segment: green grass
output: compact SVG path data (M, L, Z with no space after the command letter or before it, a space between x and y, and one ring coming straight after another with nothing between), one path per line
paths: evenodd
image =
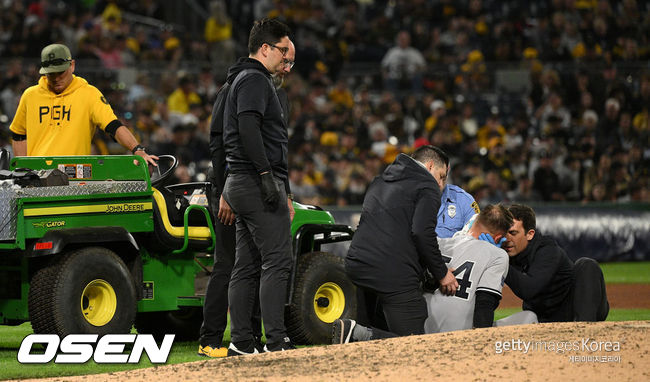
M611 309L609 313L606 321L620 321L643 320L650 320L650 309ZM495 320L501 319L505 317L521 311L521 308L500 308L495 311Z
M619 262L615 263L604 263L600 265L603 271L606 283L650 283L650 262Z

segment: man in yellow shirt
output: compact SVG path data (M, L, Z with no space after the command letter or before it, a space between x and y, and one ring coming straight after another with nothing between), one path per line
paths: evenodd
M180 79L178 88L171 93L167 99L168 111L183 114L189 113L190 109L193 104L201 104L201 99L194 89L195 85L193 83L191 78L185 76Z
M80 77L73 75L75 63L67 46L59 44L45 46L41 53L41 68L39 72L42 76L37 85L31 86L23 93L10 128L12 132L14 156L90 155L92 139L97 127L105 131L124 147L154 166L158 157L146 153L144 147L139 144L129 129L118 120L108 102L99 90Z

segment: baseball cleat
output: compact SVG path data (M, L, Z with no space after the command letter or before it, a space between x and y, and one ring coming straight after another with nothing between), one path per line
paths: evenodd
M235 344L231 342L228 348L227 355L230 356L246 355L259 354L259 352L255 345L253 341L249 341L251 342L247 345L249 346L244 346L240 345L241 347L242 348L238 348Z
M332 343L335 344L343 344L353 342L353 328L357 325L355 320L349 319L340 319L333 322Z
M284 351L291 350L295 349L295 347L287 336L283 340L277 343L272 344L268 343L264 346L264 352Z
M201 356L216 358L226 357L228 353L228 349L223 347L215 346L214 347L209 345L203 346L199 345L199 348L197 353L200 357Z

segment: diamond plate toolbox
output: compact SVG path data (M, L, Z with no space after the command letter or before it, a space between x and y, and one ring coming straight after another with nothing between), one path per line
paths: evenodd
M25 199L41 197L78 196L104 194L115 194L139 192L144 192L148 191L147 181L107 181L85 182L71 182L70 185L63 186L41 187L29 187L23 188L16 185L9 181L5 181L0 184L0 240L15 240L16 236L16 224L18 213L17 203L18 199Z

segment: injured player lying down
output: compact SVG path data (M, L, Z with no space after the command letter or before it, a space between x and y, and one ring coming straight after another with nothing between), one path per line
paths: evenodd
M458 280L459 286L454 296L445 296L437 289L425 287L424 296L427 302L429 316L425 323L425 333L433 333L482 327L532 323L538 322L533 312L521 312L493 323L494 313L502 296L501 292L508 269L508 255L500 247L505 239L505 234L512 225L513 219L509 211L502 205L488 205L463 229L450 238L437 239L444 259ZM351 319L342 319L334 322L332 343L343 343L393 337L398 336L390 331L361 325Z

